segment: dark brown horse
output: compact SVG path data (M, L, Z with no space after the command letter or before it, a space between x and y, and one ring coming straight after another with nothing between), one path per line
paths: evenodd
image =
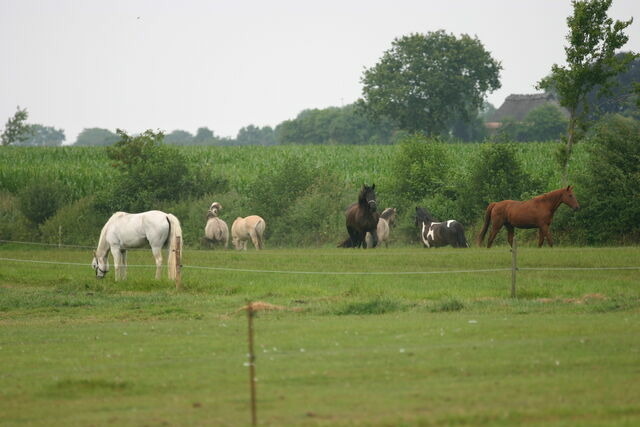
M377 227L379 216L377 209L375 190L375 183L370 187L363 185L358 198L358 202L353 204L346 209L346 227L349 234L349 238L342 242L338 247L360 247L367 248L367 244L365 240L365 236L367 232L371 233L372 241L372 247L376 247L378 242L377 231Z
M478 244L481 245L491 221L492 229L487 240L487 248L491 246L497 234L503 226L507 228L509 244L513 247L514 227L526 229L539 228L538 247L542 247L545 236L550 247L554 244L549 229L555 212L562 202L576 211L581 207L573 193L573 186L567 187L549 192L526 201L520 201L506 200L489 204L485 213L485 219L483 227L478 238Z

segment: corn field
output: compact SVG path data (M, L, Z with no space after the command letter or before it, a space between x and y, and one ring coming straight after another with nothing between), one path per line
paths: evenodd
M259 176L267 176L272 168L287 156L295 156L307 160L312 165L343 178L345 185L357 187L364 183L385 183L389 181L391 172L391 163L396 147L387 145L365 146L328 146L291 145L287 146L244 146L240 147L188 146L179 148L188 159L199 166L214 170L229 181L230 187L241 192ZM3 147L0 151L0 190L16 193L23 187L34 180L57 180L72 192L71 196L76 199L93 194L110 180L115 173L103 147ZM550 189L559 186L560 176L554 157L556 143L525 143L515 145L524 170L547 183ZM482 144L449 144L448 148L457 174L465 174L469 163L480 150ZM575 169L580 169L581 150L577 148L573 164Z

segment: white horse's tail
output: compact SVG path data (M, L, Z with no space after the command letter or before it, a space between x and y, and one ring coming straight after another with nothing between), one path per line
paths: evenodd
M168 275L170 280L175 280L177 275L177 268L181 263L181 259L177 259L176 252L182 255L182 248L183 244L182 237L182 229L179 221L173 214L167 214L167 219L170 225L169 244L168 263ZM180 237L180 243L178 248L178 246L178 237Z
M255 232L258 243L258 249L263 249L264 247L264 239L263 241L266 224L265 222L261 217L255 225Z

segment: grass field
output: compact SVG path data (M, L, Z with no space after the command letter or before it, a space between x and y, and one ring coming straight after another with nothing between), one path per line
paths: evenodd
M517 299L509 298L511 254L507 248L456 250L428 250L411 247L374 250L304 249L237 252L187 250L183 262L183 290L178 292L169 280L154 281L152 267L130 267L128 281L114 283L112 271L104 281L96 280L90 267L91 249L0 245L0 410L3 425L246 425L250 424L247 355L247 320L240 308L250 300L279 305L283 310L260 312L255 320L258 388L258 421L264 425L638 425L640 417L640 270L620 267L640 267L640 248L520 248ZM151 251L132 251L129 264L150 266Z

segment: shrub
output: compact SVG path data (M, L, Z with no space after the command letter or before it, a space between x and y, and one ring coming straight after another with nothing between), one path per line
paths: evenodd
M336 176L326 173L317 177L311 186L290 205L280 220L276 223L272 222L269 226L273 229L272 237L275 242L289 246L320 246L330 243L333 247L339 241L341 236L346 235L344 209L346 202L344 187Z
M212 171L195 165L190 170L188 161L179 149L164 144L162 132L155 133L149 130L138 136L132 137L118 129L120 139L115 145L106 148L108 156L119 173L110 189L106 190L101 198L99 207L102 211L111 212L121 210L133 212L139 212L158 208L161 203L169 201L176 201L194 196L200 196L208 192L224 190L228 187L227 181L214 175Z
M415 135L404 138L400 143L395 155L392 160L393 189L398 200L404 200L417 201L429 196L436 194L445 186L451 164L445 144L441 142L428 139L420 135Z
M469 175L464 178L465 182L460 185L459 210L461 217L457 219L469 222L480 217L487 205L491 202L509 199L521 199L524 194L539 191L540 185L525 171L516 155L514 144L498 143L484 143L478 157L471 163Z
M0 239L4 240L25 241L35 241L38 235L38 228L34 227L20 211L18 198L7 191L0 191Z
M293 154L286 154L274 164L272 169L259 174L247 190L247 198L251 201L252 213L262 216L268 223L274 219L282 216L289 207L294 203L296 199L304 194L314 181L315 176L319 173L317 169L313 167L303 158ZM267 234L271 233L268 226Z
M69 201L68 190L65 185L56 180L52 180L42 177L33 180L18 192L19 205L20 210L25 217L35 224L41 224L46 220L55 214L58 209Z
M575 226L581 229L588 242L593 243L618 242L640 242L640 121L618 115L609 115L598 122L585 142L588 153L587 166L578 180L578 194L582 209L575 214Z
M59 209L57 213L46 221L40 228L43 241L50 243L56 243L82 245L93 245L97 244L102 227L110 216L99 213L95 208L94 197L90 196L65 206Z

